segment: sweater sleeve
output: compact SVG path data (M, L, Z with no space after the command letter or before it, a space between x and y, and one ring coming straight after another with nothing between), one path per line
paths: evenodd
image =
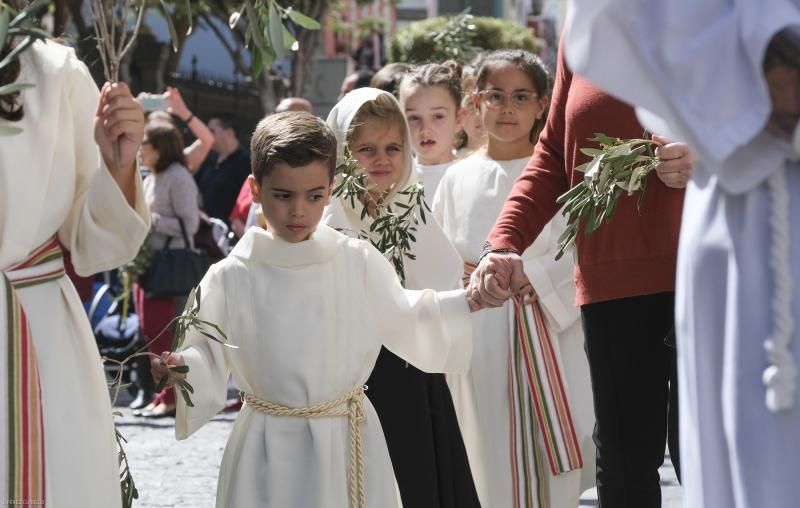
M562 44L559 48L558 66L549 115L532 157L527 166L516 182L487 240L492 249L511 249L520 253L530 246L545 226L559 210L560 206L555 200L569 188L567 175L570 168L565 168L564 145L566 127L565 122L566 103L572 78L572 74L566 66L564 58Z

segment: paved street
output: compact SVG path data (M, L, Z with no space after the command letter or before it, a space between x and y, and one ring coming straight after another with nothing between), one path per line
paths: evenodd
M226 440L231 430L236 413L221 413L188 440L178 442L174 438L174 419L166 418L155 420L133 417L125 406L122 411L125 415L117 420L119 428L129 442L126 449L139 493L139 499L135 507L176 507L209 508L214 506L218 470ZM681 508L680 490L671 465L668 461L661 470L663 499L663 508ZM580 508L597 506L596 493L593 488L581 498Z

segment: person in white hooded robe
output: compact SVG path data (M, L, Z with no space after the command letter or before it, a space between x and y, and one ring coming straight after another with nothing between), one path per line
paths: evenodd
M800 361L800 302L796 288L800 287L800 230L788 224L800 221L800 166L797 161L800 112L800 0L687 0L667 2L632 0L572 1L567 39L567 57L572 68L633 105L645 127L688 142L700 157L687 191L679 245L676 303L682 467L686 507L772 508L798 505L796 483L800 469L800 404L797 399L797 366Z
M417 508L467 508L479 505L467 454L458 423L451 395L443 375L427 374L384 348L369 379L367 394L377 411L384 429L403 504ZM350 92L333 108L327 121L337 135L339 155L347 148L375 183L373 190L387 204L405 203L408 198L399 192L418 183L411 150L411 136L400 105L392 94L373 88L362 88ZM427 221L418 223L410 253L415 257L404 259L405 287L411 289L431 288L438 290L451 290L461 286L462 260L430 213L426 212ZM368 231L374 217L368 214L362 218L363 205L357 201L352 207L349 200L335 199L327 209L323 222L353 237Z

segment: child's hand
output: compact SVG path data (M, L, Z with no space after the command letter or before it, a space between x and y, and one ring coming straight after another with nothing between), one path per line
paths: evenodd
M514 288L515 292L515 296L522 298L522 303L526 305L534 302L539 298L533 287L530 281L526 275L522 274L520 280L521 286L518 288Z
M186 365L181 354L166 351L162 353L160 358L154 359L151 363L151 372L155 383L158 387L163 378L167 377L165 388L169 388L173 386L176 379L185 379L186 375L185 373L176 372L170 369L170 367L182 366Z

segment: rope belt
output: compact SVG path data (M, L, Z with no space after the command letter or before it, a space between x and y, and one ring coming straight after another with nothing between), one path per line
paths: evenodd
M366 508L364 450L361 426L366 419L363 402L365 387L359 386L348 393L332 401L306 407L294 408L271 402L262 400L250 394L245 394L244 399L245 403L262 413L273 416L292 416L310 419L315 418L348 416L350 450L348 479L349 485L349 503L351 508Z

